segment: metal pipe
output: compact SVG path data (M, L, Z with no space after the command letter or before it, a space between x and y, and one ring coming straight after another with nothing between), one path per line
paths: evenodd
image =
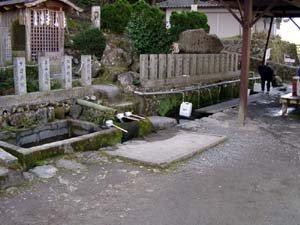
M265 46L263 58L262 63L262 65L265 65L266 63L266 56L267 50L269 43L270 38L273 24L274 18L275 17L271 17L270 25L269 27L267 39Z
M201 86L193 87L188 87L188 88L170 91L165 91L149 92L145 92L135 91L134 93L141 96L159 95L172 94L181 94L184 92L193 91L198 90L205 89L213 87L220 86L227 84L237 83L241 81L239 79L237 80L228 81L218 82L218 83ZM249 78L249 80L258 80L261 78L259 77L251 77L253 78Z

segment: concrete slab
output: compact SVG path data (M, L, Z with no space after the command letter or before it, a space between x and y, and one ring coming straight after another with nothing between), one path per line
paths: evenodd
M202 134L186 131L179 131L174 135L166 139L160 139L152 141L135 141L129 142L119 146L117 150L113 151L107 151L105 152L111 156L119 157L138 162L151 166L166 167L171 164L171 163L189 158L196 154L206 150L223 142L226 140L226 136L219 136L206 134ZM158 133L157 136L161 136Z

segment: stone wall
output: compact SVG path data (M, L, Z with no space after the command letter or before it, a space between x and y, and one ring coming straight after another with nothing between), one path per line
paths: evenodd
M67 90L56 90L49 92L38 92L30 93L23 95L19 96L15 95L3 96L0 97L0 129L6 127L10 126L18 128L28 127L39 124L45 124L52 121L56 119L63 119L70 114L70 110L72 105L74 104L73 99L80 98L93 94L93 88L87 87L80 87Z
M142 96L142 95L139 96L140 102L140 113L146 115L155 115L166 116L177 117L179 113L180 104L184 101L192 102L193 106L193 109L204 107L212 104L216 104L229 99L238 98L240 89L239 82L233 82L225 85L202 89L197 90L187 91L183 93L171 94L155 94ZM249 89L252 89L254 81L250 80L249 83Z

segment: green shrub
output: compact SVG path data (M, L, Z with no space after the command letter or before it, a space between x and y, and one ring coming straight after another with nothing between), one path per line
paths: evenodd
M162 11L156 7L152 7L144 1L142 0L133 5L133 9L131 17L128 23L127 29L127 33L130 38L133 42L136 51L140 54L150 53L154 54L161 53L165 53L169 51L170 47L169 37L168 36L164 21L164 15Z
M131 15L132 7L128 1L126 0L118 0L113 4L109 4L104 6L102 10L101 15L102 28L111 30L112 31L116 33L123 33L125 30Z
M169 31L173 42L178 41L179 35L182 32L186 30L193 29L198 29L202 28L207 32L209 32L210 28L207 22L208 22L207 17L204 13L200 12L193 12L188 11L180 13L174 11L171 15L170 20L171 27Z
M7 68L9 69L1 70L0 71L0 95L6 95L15 94L14 85L13 69L11 68ZM26 74L27 88L27 92L35 92L39 91L38 76L38 68L34 66L26 66Z
M102 56L106 46L106 42L105 38L100 30L96 28L92 28L92 29L87 30L79 34L74 37L73 42L74 49L79 50L81 55L82 54L94 55L100 59L101 59Z

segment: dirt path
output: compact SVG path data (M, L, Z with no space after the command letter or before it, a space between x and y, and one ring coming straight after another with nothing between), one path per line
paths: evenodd
M241 128L236 122L237 112L233 110L216 114L212 117L188 122L181 125L183 129L226 135L230 140L223 144L165 171L161 171L133 165L117 160L108 160L97 152L89 152L74 154L70 160L80 162L82 166L66 169L59 168L58 173L50 179L39 179L35 178L26 186L10 189L0 195L0 225L7 225L43 224L60 225L169 225L249 225L300 225L300 170L299 147L300 125L299 120L293 117L281 117L277 114L279 107L276 97L266 96L249 107L250 118L245 127ZM55 159L52 164L56 166ZM25 174L30 178L31 174Z

